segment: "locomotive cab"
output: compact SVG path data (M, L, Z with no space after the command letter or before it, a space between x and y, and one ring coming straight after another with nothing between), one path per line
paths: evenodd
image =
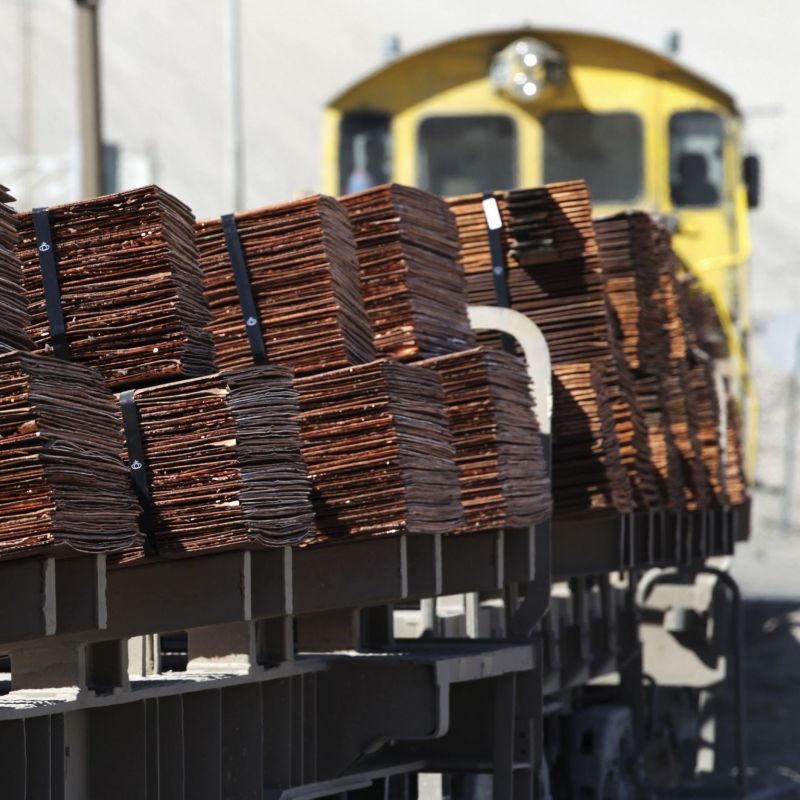
M740 114L732 97L717 86L660 54L608 37L559 31L525 29L461 38L394 61L335 98L326 109L324 125L324 191L337 196L390 181L413 185L445 196L529 186L579 178L587 180L598 216L634 207L659 215L674 231L673 247L682 263L711 298L719 334L712 349L742 406L750 468L754 459L755 401L746 364L749 323L747 263L751 252L747 208L758 203L758 162L754 157L742 158Z

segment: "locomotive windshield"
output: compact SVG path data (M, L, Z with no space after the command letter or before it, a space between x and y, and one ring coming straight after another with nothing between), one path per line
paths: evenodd
M589 186L593 201L597 203L619 203L636 201L643 191L643 136L641 119L636 115L628 112L596 113L575 110L554 112L546 115L542 121L544 146L543 151L543 177L545 183L584 178Z
M446 116L428 117L420 122L418 134L418 186L441 196L449 196L479 192L514 188L517 183L516 168L517 150L515 123L505 115L472 115L468 116Z
M702 111L673 113L669 123L670 141L670 188L673 205L683 207L712 207L718 205L722 198L724 178L723 150L724 136L723 122L718 114Z
M350 113L342 118L340 133L339 162L340 170L339 193L344 194L359 191L388 182L390 178L390 115L380 112L365 111Z

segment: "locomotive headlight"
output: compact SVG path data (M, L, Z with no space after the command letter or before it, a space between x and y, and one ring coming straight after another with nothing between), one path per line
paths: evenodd
M495 89L515 100L527 103L538 99L547 88L563 83L566 76L565 63L562 55L558 50L539 40L529 37L524 37L512 42L493 57L490 70L490 79Z

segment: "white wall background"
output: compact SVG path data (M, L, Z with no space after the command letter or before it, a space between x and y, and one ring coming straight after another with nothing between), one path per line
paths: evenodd
M783 486L782 454L786 438L783 422L787 374L800 324L800 99L796 66L800 26L800 4L795 0L605 0L561 0L557 2L452 0L241 0L247 206L290 198L298 191L317 189L320 179L320 120L325 100L382 63L385 38L396 33L405 52L462 34L527 24L603 32L661 50L671 30L682 32L680 60L731 90L746 115L748 145L764 157L764 207L754 214L753 307L756 323L753 350L763 409L760 481L772 488ZM106 140L153 159L156 181L189 203L200 217L219 214L225 209L225 5L223 0L101 0ZM74 7L71 0L0 0L0 169L6 156L73 155L77 152ZM758 526L768 533L780 513L775 494L761 491L758 498ZM751 550L766 557L766 548L756 544ZM800 490L795 514L800 532Z

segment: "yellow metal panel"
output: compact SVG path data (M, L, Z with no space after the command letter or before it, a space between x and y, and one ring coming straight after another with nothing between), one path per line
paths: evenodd
M339 195L339 127L342 115L340 110L328 107L325 111L323 117L323 131L322 140L323 144L322 185L322 192L334 196Z

